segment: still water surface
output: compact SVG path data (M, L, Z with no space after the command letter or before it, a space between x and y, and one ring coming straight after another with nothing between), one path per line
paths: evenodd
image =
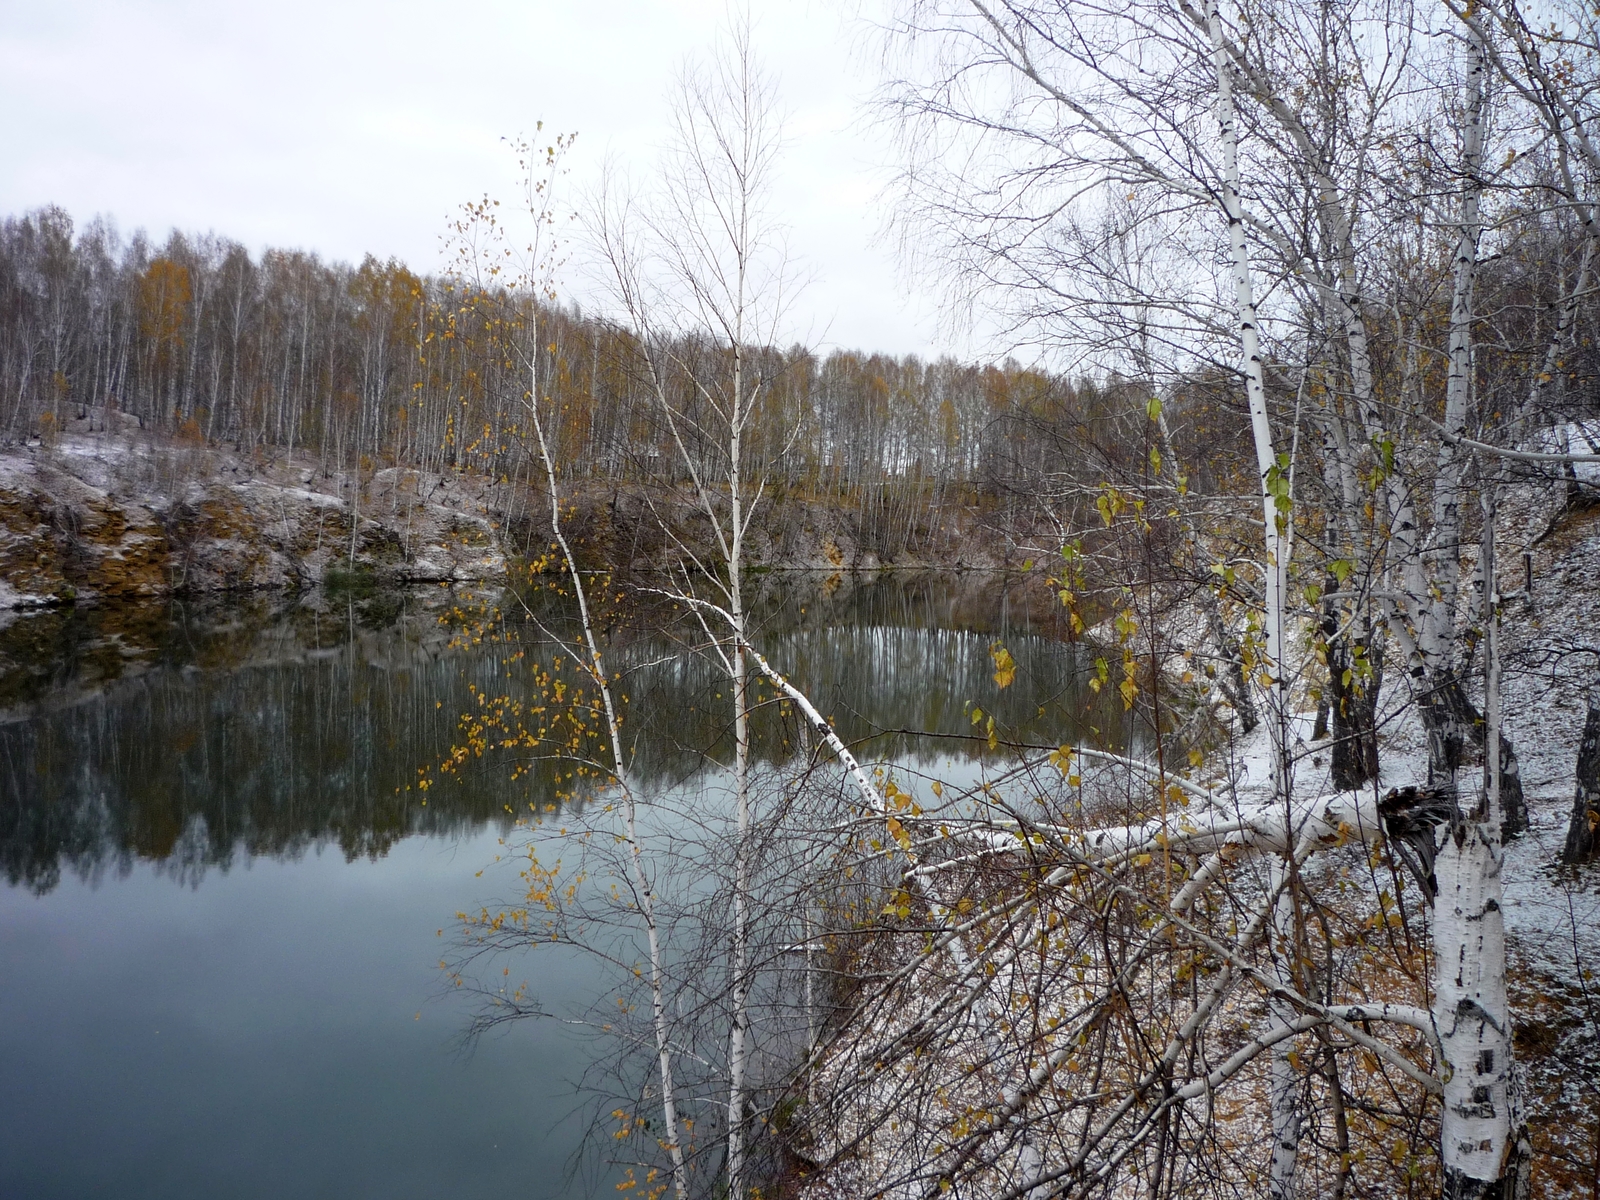
M555 1197L610 1194L607 1170L578 1154L586 1127L576 1083L594 1051L555 1022L523 1023L464 1051L459 1037L469 1015L437 970L456 913L507 892L509 862L494 867L507 806L545 799L549 786L536 772L515 784L493 763L431 793L426 807L406 785L448 751L474 686L492 693L518 687L501 644L454 648L437 617L450 598L429 595L66 612L18 617L0 629L0 1173L0 1197ZM1116 742L1116 713L1084 707L1077 685L1083 657L995 583L889 579L839 591L776 584L763 639L768 655L808 688L849 739L881 729L964 729L963 703L977 701L1021 734L1058 741L1088 723ZM664 661L666 642L635 637L616 657L653 665L632 679L642 774L681 781L714 760L723 732L711 674L695 662ZM553 946L526 967L547 1012L580 1012L606 985L593 963ZM997 694L987 648L1001 636L1019 663L1017 686ZM906 752L904 736L883 735L866 752L884 759Z

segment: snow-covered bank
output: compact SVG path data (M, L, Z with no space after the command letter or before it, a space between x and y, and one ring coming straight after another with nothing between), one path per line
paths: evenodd
M925 795L888 827L882 927L841 950L838 967L860 981L851 1021L822 1059L806 1152L818 1171L811 1195L1004 1196L1063 1194L1145 1195L1170 1146L1180 1162L1170 1194L1267 1194L1269 1157L1293 1135L1298 1195L1390 1196L1433 1187L1451 1149L1501 1155L1519 1092L1531 1120L1534 1195L1590 1195L1600 1107L1600 1038L1593 971L1600 960L1600 866L1560 867L1588 690L1600 672L1600 509L1558 488L1508 500L1499 524L1503 731L1516 748L1531 828L1501 848L1490 817L1467 809L1459 831L1438 843L1426 827L1450 817L1449 792L1433 789L1415 686L1399 653L1387 655L1377 721L1382 777L1356 795L1333 788L1329 739L1315 738L1315 626L1300 619L1286 657L1304 667L1287 699L1293 800L1273 789L1269 729L1202 740L1190 760L1199 778L1173 788L1176 742L1168 742L1154 798L1146 770L1099 770L1085 748L994 772L968 792L972 814L946 813ZM1467 700L1483 710L1481 610L1469 553L1456 611ZM1185 654L1205 627L1179 605L1146 628L1168 678L1190 685ZM1422 820L1375 835L1384 806L1423 803ZM1286 822L1296 830L1294 868L1285 867ZM1459 785L1476 790L1477 766L1462 767ZM1240 728L1222 708L1212 729Z

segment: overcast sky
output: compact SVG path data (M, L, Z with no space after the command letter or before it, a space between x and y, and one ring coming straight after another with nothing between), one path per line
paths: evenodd
M579 133L571 182L592 176L607 152L647 169L665 129L663 97L685 57L708 50L727 20L724 0L272 0L0 0L0 105L6 116L0 151L0 213L59 203L81 222L99 212L162 239L170 228L225 234L251 247L300 247L339 259L394 255L423 271L438 270L440 235L456 206L487 191L509 197L516 168L501 139L535 127ZM856 52L869 33L826 0L752 0L757 54L779 79L790 139L776 210L791 229L791 246L815 278L796 313L796 331L831 346L927 354L941 344L930 309L909 299L889 246L879 244L882 184L890 150L862 117L861 103L873 82L869 57ZM566 294L582 302L581 286L569 279Z

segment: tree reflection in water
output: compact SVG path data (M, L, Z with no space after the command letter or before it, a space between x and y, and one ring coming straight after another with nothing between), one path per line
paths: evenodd
M407 593L80 608L14 616L0 634L0 864L8 883L47 893L67 871L90 880L146 859L183 882L254 856L288 857L335 845L349 858L379 856L410 835L457 835L543 809L555 789L551 763L536 763L513 783L504 760L480 759L425 794L414 789L420 771L445 757L477 695L525 695L528 660L548 662L552 654L528 625L506 625L504 636L526 655L514 663L506 641L454 647L446 615L461 598L435 588ZM1130 734L1121 710L1081 687L1087 655L996 578L891 575L850 586L793 575L764 578L759 640L765 653L832 715L845 741L865 743L864 757L894 759L910 748L909 729L970 735L964 706L979 700L1002 728L1020 739L1057 741L1086 723L1099 744L1120 745ZM608 660L626 675L637 776L648 785L685 780L726 755L725 705L713 702L718 674L661 630L635 630L615 634ZM1017 686L996 692L988 647L1001 638L1018 663ZM757 752L770 763L789 754L773 710L757 725ZM954 756L981 754L981 741L949 741Z

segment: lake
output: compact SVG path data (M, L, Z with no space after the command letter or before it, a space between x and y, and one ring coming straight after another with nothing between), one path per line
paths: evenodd
M476 692L515 695L530 664L551 652L524 622L494 626L529 657L512 661L507 641L454 637L451 609L510 601L429 589L404 595L280 597L11 614L0 628L0 871L0 1195L23 1197L401 1197L614 1194L599 1139L584 1139L593 1106L578 1086L601 1050L559 1021L522 1021L463 1045L471 1004L438 969L459 926L454 917L516 890L515 869L502 842L519 837L507 813L550 802L549 771L513 772L491 756L421 794L411 785L449 752ZM1086 652L1060 641L1057 620L1002 579L886 576L863 582L766 577L759 584L763 648L872 760L911 753L910 730L971 733L964 706L977 701L1020 737L1055 742L1090 724L1102 742L1133 738L1119 711L1081 688ZM682 786L727 756L714 672L661 636L618 634L612 662L628 667L637 772L658 787ZM605 970L570 947L548 946L519 967L548 1013L581 1014L609 987ZM1017 685L998 691L988 648L1000 638L1018 661ZM981 742L949 742L954 759L981 753Z

